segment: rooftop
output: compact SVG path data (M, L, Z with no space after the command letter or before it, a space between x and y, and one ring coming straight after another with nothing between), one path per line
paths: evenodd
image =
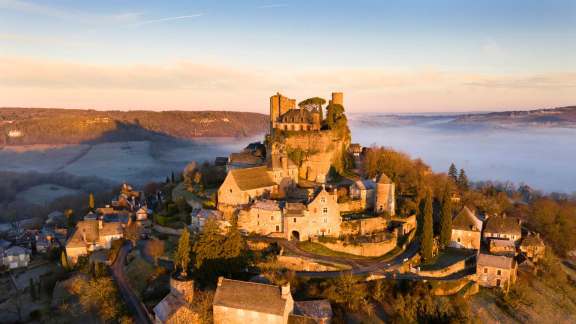
M280 209L278 201L272 200L257 200L252 206L252 208L273 211L280 211Z
M489 233L501 233L512 234L520 236L521 234L521 227L519 219L515 218L507 217L503 215L501 216L494 216L487 219L486 224L485 231Z
M229 172L233 177L241 190L250 190L269 187L276 185L272 179L269 174L266 166L262 166L258 167L239 169L234 169Z
M460 212L453 220L453 229L480 232L482 228L482 221L478 219L475 215L469 208L465 206Z
M282 288L277 286L265 284L227 279L221 277L218 282L218 286L214 298L213 305L239 309L249 310L257 312L270 314L283 315L286 307L286 299L282 294Z
M491 267L503 269L509 269L513 268L514 260L512 257L502 256L480 253L477 258L477 266L482 267L486 266Z

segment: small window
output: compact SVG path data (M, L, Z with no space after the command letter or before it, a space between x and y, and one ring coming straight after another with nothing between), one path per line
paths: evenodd
M484 273L487 273L488 272L488 268L485 267L484 269Z
M294 217L293 222L296 223L296 218L295 219Z
M274 220L274 216L272 214L271 219L272 220Z
M501 270L497 270L497 275L501 275Z
M276 225L276 232L279 232L280 230L278 225Z
M230 191L230 193L234 192L231 190L233 189L228 190Z
M324 207L326 208L323 208L323 214L328 214L328 208Z
M325 197L322 197L321 199L321 203L326 203L326 201Z

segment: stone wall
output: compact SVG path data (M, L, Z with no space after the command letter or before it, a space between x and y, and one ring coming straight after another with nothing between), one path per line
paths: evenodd
M350 212L359 212L364 210L366 205L362 200L358 199L356 200L352 200L341 203L339 203L340 208L340 212L345 212L343 213Z
M370 218L360 219L355 220L343 221L341 225L341 235L364 235L373 233L382 232L386 230L388 223L386 219L382 217L374 217Z
M466 265L466 260L464 259L459 261L444 268L436 270L422 270L418 272L419 275L425 277L431 277L438 278L445 277L450 275L461 271L465 269Z
M278 256L277 259L278 264L282 267L294 271L334 271L341 270L347 266L337 264L321 264L317 262L310 260L306 258L295 256Z
M217 305L213 305L213 320L215 324L231 324L237 323L241 324L248 323L266 323L283 324L287 323L287 318L285 319L283 315L278 315L262 313L248 310L226 307Z
M355 255L369 257L378 257L386 254L391 251L396 247L397 243L396 235L390 239L382 242L370 243L347 244L341 241L335 243L325 242L317 242L323 245L327 248L335 251L342 252Z

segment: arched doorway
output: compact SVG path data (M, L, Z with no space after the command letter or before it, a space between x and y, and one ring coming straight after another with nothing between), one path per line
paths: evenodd
M298 231L292 231L291 234L291 240L300 241L300 236Z

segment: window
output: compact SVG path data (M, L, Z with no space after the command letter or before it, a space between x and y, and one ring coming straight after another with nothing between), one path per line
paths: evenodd
M257 219L259 219L259 214L257 214Z
M259 221L257 221L257 225L259 226Z
M293 222L296 223L296 218L295 219L294 217Z
M328 208L324 207L322 212L324 213L322 214L326 214L324 215L328 214Z
M274 220L274 216L272 214L271 219L272 220Z
M326 203L326 201L325 197L322 197L321 199L321 203Z
M497 287L500 287L501 285L501 280L499 279L497 279L496 284Z
M324 223L327 223L327 218L324 218Z
M230 193L234 192L231 190L233 189L228 190L230 191Z
M485 267L484 269L484 273L487 273L488 272L488 268Z
M462 242L461 241L460 237L458 237L457 240L458 243Z
M279 232L280 230L278 225L276 225L276 232Z
M497 270L497 275L501 275L501 270Z

